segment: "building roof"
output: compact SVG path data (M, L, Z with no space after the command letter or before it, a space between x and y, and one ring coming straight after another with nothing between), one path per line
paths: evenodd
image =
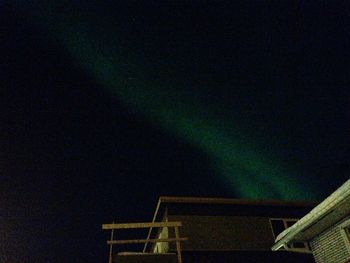
M163 219L165 209L167 209L169 214L186 215L215 215L226 216L230 215L253 216L286 217L284 216L300 218L318 204L315 202L288 201L270 200L255 200L245 199L223 198L201 197L177 197L161 196L158 201L156 209L153 217L153 221L159 221Z
M286 247L287 244L297 241L306 241L310 240L330 227L336 224L350 215L350 180L348 180L332 194L292 226L281 233L276 239L275 244L272 248L272 250L277 250L282 247Z
M201 204L205 203L206 204L220 204L243 205L249 205L282 206L298 206L296 207L314 205L316 202L293 201L268 200L258 200L246 199L224 198L202 197L179 197L161 196L158 201L158 203L182 203Z

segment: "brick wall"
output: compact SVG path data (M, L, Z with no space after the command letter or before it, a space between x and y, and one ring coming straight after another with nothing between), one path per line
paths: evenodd
M350 256L350 254L347 248L344 237L340 231L344 231L339 227L333 227L311 241L311 245L316 263L344 263Z

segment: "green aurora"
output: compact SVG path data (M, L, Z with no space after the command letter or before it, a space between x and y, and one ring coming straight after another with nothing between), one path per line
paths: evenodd
M85 71L129 108L142 115L153 124L162 128L203 151L209 156L223 183L229 184L235 194L242 198L250 198L259 199L274 198L287 200L300 199L314 199L319 193L309 184L307 190L301 176L296 176L293 167L285 168L272 153L264 151L257 141L251 136L245 135L246 128L240 125L239 121L217 113L215 108L204 104L198 97L182 89L177 89L176 84L170 84L158 79L151 79L147 76L145 68L147 64L142 57L138 58L127 48L118 46L118 35L111 36L113 32L101 35L94 25L94 21L100 19L96 14L80 15L73 12L59 15L54 11L54 6L44 6L42 3L39 7L31 6L39 12L32 12L34 21L50 33L51 37L57 41ZM132 76L125 72L124 67L126 63L131 70Z

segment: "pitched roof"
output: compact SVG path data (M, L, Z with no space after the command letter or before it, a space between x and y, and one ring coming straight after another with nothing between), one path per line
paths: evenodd
M312 210L305 216L292 226L287 229L280 234L276 239L275 244L272 248L272 250L277 250L282 247L290 243L297 241L306 241L311 239L333 225L334 225L344 219L350 215L350 180L348 180L332 194Z

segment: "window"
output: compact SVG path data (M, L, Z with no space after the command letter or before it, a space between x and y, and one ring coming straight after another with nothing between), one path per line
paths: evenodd
M283 219L270 219L270 223L271 223L272 230L274 237L274 239L276 239L278 235L286 229Z
M271 218L270 221L274 239L276 239L278 235L298 221L298 219L294 219L276 218Z
M281 218L271 218L270 220L272 232L274 237L274 239L276 239L278 235L288 228L295 224L298 220L299 219ZM295 242L292 244L288 245L288 250L293 250L291 251L310 253L311 251L308 242Z

